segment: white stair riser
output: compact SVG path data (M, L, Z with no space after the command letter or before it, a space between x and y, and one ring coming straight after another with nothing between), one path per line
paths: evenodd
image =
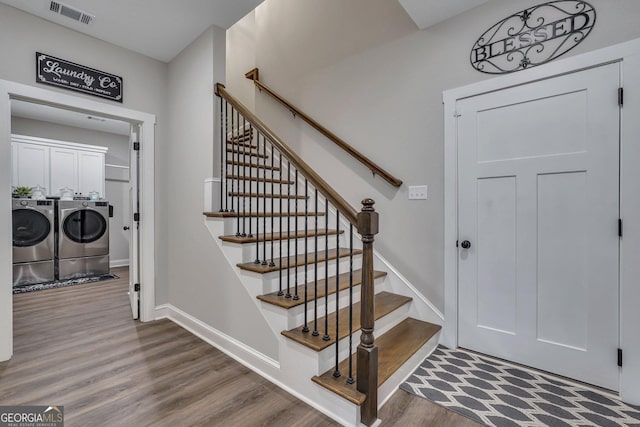
M305 252L310 254L314 252L313 239L309 239L305 248L305 238L297 239L276 240L272 242L267 240L266 245L262 241L257 244L254 242L242 244L244 256L243 262L248 262L255 261L257 257L262 262L266 251L266 261L283 257L297 255L304 255ZM328 246L329 250L333 249L337 247L337 242L336 235L330 235L328 241ZM324 253L325 249L325 236L318 236L319 249L319 253ZM345 243L340 242L343 248Z
M282 270L282 275L278 271L262 274L246 270L240 269L239 273L242 277L246 276L253 277L262 280L263 288L263 293L270 293L279 290L280 277L282 277L283 287L286 287L287 277L292 289L296 283L300 285L305 283L305 271L304 266L299 266L297 276L293 267L288 270ZM317 264L317 274L318 280L324 280L326 276L330 277L336 275L337 269L336 264L336 260L330 260L327 269L324 262ZM306 282L314 282L316 274L315 264L309 265L308 264ZM342 258L340 262L340 266L339 270L340 274L348 272L349 263L348 259ZM360 269L360 257L354 257L354 269Z

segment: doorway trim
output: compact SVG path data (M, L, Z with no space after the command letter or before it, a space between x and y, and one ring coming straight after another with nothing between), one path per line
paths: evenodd
M621 62L621 74L625 94L624 105L621 110L620 135L620 210L624 225L624 233L620 243L620 346L623 350L623 366L620 370L620 395L627 403L640 404L640 337L637 333L637 326L640 322L640 287L636 284L640 273L640 266L634 253L634 242L640 241L640 174L637 166L640 162L640 121L634 118L640 117L640 78L633 78L640 75L640 38L627 42L571 57L527 70L483 81L443 92L444 112L444 289L445 319L440 343L451 348L458 347L458 249L456 245L458 230L457 109L457 102L463 99L542 80L614 62Z
M105 117L140 124L141 128L140 173L139 187L141 196L140 249L141 307L141 321L150 321L155 319L155 268L154 167L155 115L137 111L80 97L4 80L0 80L0 199L6 202L0 204L0 237L7 236L0 239L0 283L4 284L0 289L0 361L11 359L13 352L13 314L12 277L11 212L10 208L11 158L11 99L18 99L91 114L101 115Z

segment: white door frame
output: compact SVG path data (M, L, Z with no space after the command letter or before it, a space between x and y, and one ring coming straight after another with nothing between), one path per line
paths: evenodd
M624 227L620 250L620 344L623 351L623 366L620 371L620 395L627 403L640 404L640 336L637 332L637 327L640 323L640 287L637 282L640 275L640 263L637 258L638 250L633 244L640 240L640 141L640 81L640 39L630 41L554 62L527 70L487 80L443 92L444 110L444 153L445 173L444 216L445 220L444 239L444 253L445 319L441 340L442 344L454 348L458 346L458 286L457 270L458 250L455 245L458 238L457 145L457 117L456 104L459 100L608 63L620 61L625 98L621 114L621 165L620 206Z
M154 204L154 137L156 119L155 115L137 111L80 97L4 80L0 80L0 202L0 222L0 361L11 359L13 351L13 311L12 280L12 261L10 192L11 182L11 114L10 99L17 99L34 102L140 124L141 128L140 189L141 195L140 250L141 306L141 321L150 321L155 319L155 237Z

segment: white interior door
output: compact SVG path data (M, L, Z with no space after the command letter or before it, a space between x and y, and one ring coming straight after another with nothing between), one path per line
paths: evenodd
M618 88L620 84L619 64L611 64L584 71L474 97L458 102L459 238L459 345L474 350L614 390L618 390L619 250L618 222L619 216L619 123Z
M139 196L138 181L139 175L138 171L139 165L139 151L134 148L134 144L139 144L139 137L140 127L137 125L132 125L130 139L130 158L129 197L130 217L129 231L131 234L129 240L129 295L133 318L139 319L140 295L139 253L139 221L136 221L136 216L139 212Z

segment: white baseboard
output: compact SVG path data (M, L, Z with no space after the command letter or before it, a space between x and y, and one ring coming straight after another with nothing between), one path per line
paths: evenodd
M114 260L110 260L109 264L110 268L120 267L129 266L129 259L127 258L128 259Z

